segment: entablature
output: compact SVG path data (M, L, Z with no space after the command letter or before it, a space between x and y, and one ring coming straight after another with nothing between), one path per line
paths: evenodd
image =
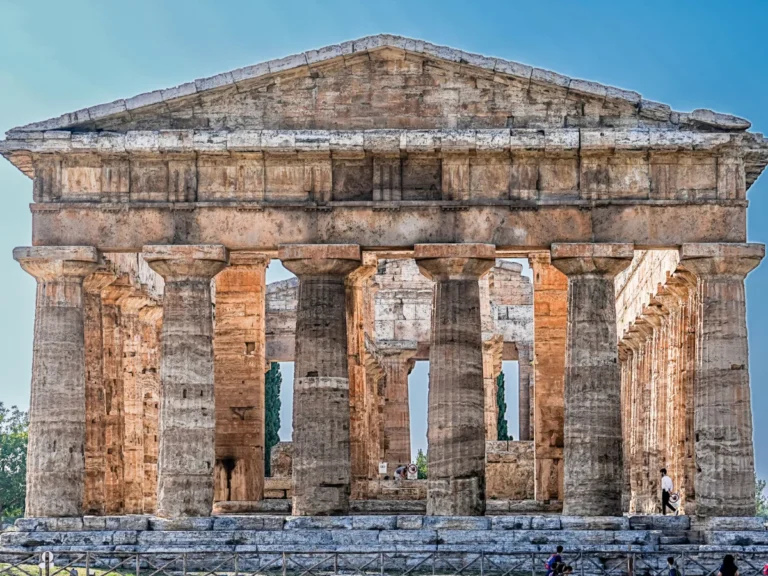
M282 130L200 131L189 130L131 131L125 133L49 131L24 133L0 143L0 151L34 180L34 200L39 203L94 202L106 203L181 202L298 203L440 201L480 204L491 202L523 202L531 205L606 200L631 200L635 202L743 202L749 185L764 167L763 138L749 133L702 132L675 130L491 129L487 130L366 130L362 131Z

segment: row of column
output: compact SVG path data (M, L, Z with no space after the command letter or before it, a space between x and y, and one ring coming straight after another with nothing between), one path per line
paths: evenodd
M623 454L620 371L617 348L614 277L631 263L632 244L559 244L551 248L551 262L534 262L535 285L552 265L567 277L567 328L563 393L564 442L559 443L552 425L548 462L537 463L536 474L548 477L536 488L556 490L561 463L565 515L621 515ZM294 387L294 515L342 514L348 512L351 480L350 403L347 277L362 266L361 251L357 245L292 245L280 247L279 258L299 279ZM495 263L495 246L481 244L416 244L413 254L421 271L435 282L430 354L428 515L478 515L484 513L486 432L479 280ZM142 257L165 281L161 343L161 380L157 514L168 517L209 515L214 497L215 441L214 366L211 279L229 264L229 254L222 245L146 246ZM28 466L28 516L68 516L82 513L86 402L83 321L83 279L99 267L99 254L91 247L36 247L17 249L13 256L38 280ZM701 302L699 356L696 373L695 413L698 511L738 515L748 513L753 467L743 278L762 259L762 245L683 245L682 263L699 278ZM550 415L539 412L539 396L557 389L558 383L539 376L543 350L536 342L535 442L547 442L544 426ZM231 458L263 461L257 453L235 454ZM552 293L563 289L552 281Z

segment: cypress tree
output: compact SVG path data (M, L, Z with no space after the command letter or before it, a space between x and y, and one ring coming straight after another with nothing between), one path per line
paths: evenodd
M506 418L505 384L504 373L500 372L497 378L497 403L498 407L497 430L497 439L500 440L512 440L508 435L508 424Z
M265 476L271 476L271 464L270 459L272 447L279 442L280 414L281 401L280 400L280 391L282 380L279 363L272 361L270 368L265 377Z

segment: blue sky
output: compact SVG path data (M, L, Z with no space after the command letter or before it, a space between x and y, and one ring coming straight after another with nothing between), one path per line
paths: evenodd
M183 0L133 0L129 2L0 0L0 134L12 127L82 108L270 59L371 34L386 32L420 38L466 50L520 61L566 74L639 91L647 98L667 103L677 110L709 108L749 118L755 131L768 131L768 113L766 109L768 44L764 41L768 4L763 2L656 1L634 2L596 1L395 1L308 1L252 2ZM29 244L31 182L4 160L0 165L0 402L28 406L35 284L11 258L12 247ZM758 474L768 479L768 394L765 383L768 373L768 300L768 267L766 263L747 280L751 374ZM749 241L766 242L768 235L763 222L768 215L768 176L764 176L749 191ZM414 410L425 410L425 366L421 365L413 373ZM270 271L270 280L280 276L276 266Z

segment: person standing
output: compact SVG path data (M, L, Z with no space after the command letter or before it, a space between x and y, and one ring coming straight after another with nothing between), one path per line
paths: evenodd
M677 511L675 507L670 504L670 499L673 489L673 483L671 478L667 474L666 468L662 468L660 472L662 476L661 482L662 496L662 512L665 516L668 508L677 515Z
M738 568L734 560L734 556L730 554L726 554L720 567L718 571L717 576L739 576Z
M562 572L563 564L562 556L561 555L563 551L563 546L559 544L556 548L556 552L549 557L545 564L546 572L546 576L553 576Z

